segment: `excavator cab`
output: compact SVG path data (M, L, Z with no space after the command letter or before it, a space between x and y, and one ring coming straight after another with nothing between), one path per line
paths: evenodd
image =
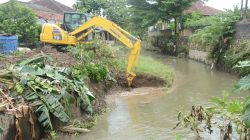
M62 26L65 31L71 32L73 31L81 25L86 22L87 22L87 15L86 15L82 13L67 13L69 12L65 13L64 14L63 26Z
M63 29L69 33L73 31L86 22L91 19L91 16L88 15L83 13L71 12L65 12L64 15L63 23L61 27L63 28L61 29ZM85 40L89 42L93 40L93 34L89 34ZM84 31L80 34L86 33L88 30Z

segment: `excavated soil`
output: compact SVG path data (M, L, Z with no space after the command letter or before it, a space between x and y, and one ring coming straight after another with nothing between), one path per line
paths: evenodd
M24 55L18 57L16 56L12 56L0 57L0 69L2 69L11 64L13 64L18 61L24 59L26 59L41 53L47 54L51 55L56 63L57 66L65 67L67 66L71 66L77 63L77 60L69 53L65 53L57 50L55 47L46 46L44 47L40 47L24 54Z
M139 73L137 73L137 75L133 81L132 86L132 88L147 87L161 87L165 85L166 85L166 83L164 79L154 76L140 73ZM122 87L125 88L127 88L128 87L126 77L125 72L120 72L114 71L116 72L112 72L112 76L117 80L117 84Z

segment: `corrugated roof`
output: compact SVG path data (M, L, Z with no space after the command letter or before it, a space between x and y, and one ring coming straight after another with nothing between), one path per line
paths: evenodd
M209 16L216 15L223 12L223 11L217 9L206 5L203 3L205 2L199 1L195 2L194 2L190 8L184 11L186 13L197 12L205 16Z

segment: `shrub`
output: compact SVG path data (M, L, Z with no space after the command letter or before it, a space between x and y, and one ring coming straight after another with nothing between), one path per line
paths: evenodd
M100 64L87 64L86 66L88 77L92 80L96 82L100 82L101 80L105 80L108 75L108 71L106 67L104 65Z
M80 64L73 67L73 73L74 77L80 78L84 78L84 79L88 78L93 81L95 82L99 82L106 79L109 73L108 69L103 64L99 64L89 63L87 64Z
M210 54L211 58L215 58L218 57L217 54L213 54L216 52L222 47L223 47L223 43L224 39L227 39L228 41L232 40L232 37L235 31L233 28L234 23L239 20L240 16L236 13L232 11L227 12L217 16L213 16L201 18L201 19L194 22L190 22L186 24L191 27L197 27L204 26L206 27L197 30L194 34L190 36L189 41L189 48L194 49L202 51L206 51L210 52Z
M105 80L109 75L109 71L107 67L111 67L115 68L117 64L117 62L114 58L113 53L110 47L106 44L98 40L96 40L93 44L83 45L79 45L75 47L70 47L69 50L77 59L81 60L81 63L73 67L73 75L78 78L84 78L84 79L88 78L93 81L95 82L99 82Z
M234 66L240 61L249 60L250 58L250 42L246 40L243 40L235 42L230 46L232 46L231 48L225 51L224 55L221 56L221 60L220 61L224 63L225 67L230 68L230 69ZM244 75L250 74L250 67L245 67L243 68L239 69L235 69L233 70L242 76L246 76Z
M36 20L37 20L35 15L32 11L32 10L25 6L20 4L18 1L14 0L10 0L8 3L0 5L0 31L4 31L5 33L14 35L18 35L20 41L30 45L31 44L38 41L39 31L39 29L42 27L38 25L36 25Z

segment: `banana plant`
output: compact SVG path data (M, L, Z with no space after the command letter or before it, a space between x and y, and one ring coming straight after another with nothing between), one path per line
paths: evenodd
M53 116L57 118L63 122L68 122L70 119L70 110L69 108L70 104L75 103L79 100L79 107L83 110L87 112L92 113L93 112L91 104L95 98L86 86L82 80L74 79L70 68L58 67L50 65L48 64L54 60L50 56L42 54L36 56L26 60L22 60L13 65L6 69L0 71L0 82L4 83L9 85L10 90L10 94L13 98L17 99L21 96L34 107L35 111L38 116L38 120L42 125L45 128L49 130L53 130L53 124L51 121L51 117Z

